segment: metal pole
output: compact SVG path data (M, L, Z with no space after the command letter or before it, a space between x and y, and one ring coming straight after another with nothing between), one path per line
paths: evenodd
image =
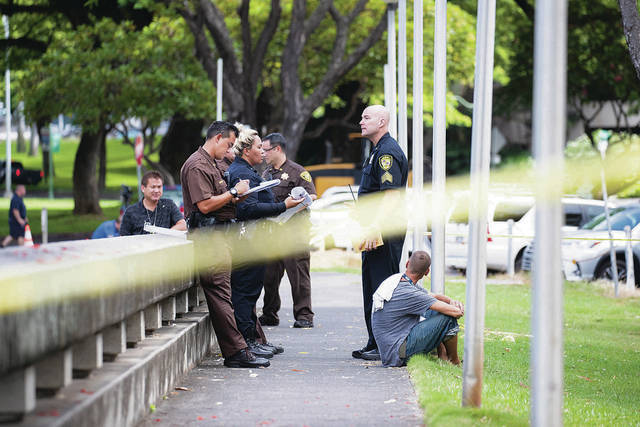
M396 95L397 91L396 82L396 45L395 22L395 4L389 4L387 11L388 28L387 33L387 62L389 69L389 103L387 104L390 114L389 133L393 138L397 138L397 118Z
M472 121L471 184L471 194L469 216L469 240L466 294L467 311L466 315L463 375L462 405L480 407L482 398L483 360L484 360L483 339L485 311L487 216L491 134L492 99L495 19L495 0L478 2L476 48L476 64L474 90L474 105Z
M11 140L10 136L11 132L11 96L10 79L9 56L9 48L6 51L6 56L7 66L5 72L5 123L6 131L5 180L6 185L4 196L8 198L12 197L11 184L12 186L11 163ZM5 33L5 37L8 41L10 35L9 24L9 17L3 14L3 22Z
M385 106L390 112L390 106L391 102L390 100L391 96L390 79L390 69L389 64L383 64L383 89L385 102Z
M413 58L413 143L412 169L413 167L412 184L414 198L421 197L423 186L423 5L422 0L414 0L414 15L413 19L414 27ZM413 239L413 251L424 249L424 237L425 227L422 215L419 214L414 228Z
M64 125L64 116L61 114L59 114L58 119L58 129L60 134L60 138L62 138L62 136Z
M618 297L619 291L619 283L615 249L614 248L613 236L611 226L608 205L608 197L604 167L604 162L606 147L605 150L601 150L602 163L601 168L601 180L603 196L605 215L608 232L611 270L612 279L614 282L615 297Z
M398 14L398 104L398 142L404 153L408 158L407 131L407 47L406 22L407 18L406 13L406 0L400 0Z
M221 122L222 118L222 105L223 99L222 101L223 93L223 59L218 57L217 64L217 80L216 87L217 91L216 102L216 120Z
M435 0L434 78L433 117L433 142L432 187L433 191L432 214L432 247L431 292L445 294L445 209L442 208L445 204L446 160L446 92L447 4L447 0Z
M512 239L514 220L510 218L507 222L508 230L508 234L507 257L507 276L513 277L515 272L515 268L513 260L513 237Z
M567 50L567 0L537 0L535 10L533 123L533 142L536 170L536 245L533 277L532 308L532 335L531 407L530 414L532 426L554 427L563 425L563 292L561 238L563 219L561 200L563 186L557 182L563 176L564 164L563 151L566 133L566 72Z
M635 281L634 262L632 248L631 240L632 236L630 225L626 225L624 231L625 229L626 245L626 286L627 290L635 290Z
M41 224L42 240L42 244L47 244L48 242L48 212L46 207L43 207L41 213Z
M53 161L52 138L52 132L50 131L49 135L50 135L48 155L49 174L48 185L48 199L54 199L54 184Z

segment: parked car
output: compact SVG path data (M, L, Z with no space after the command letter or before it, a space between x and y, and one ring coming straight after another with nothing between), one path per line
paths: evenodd
M613 276L610 255L610 248L607 222L604 217L595 218L592 224L569 235L572 239L564 240L562 248L564 275L569 280L584 280L605 279L612 280ZM632 239L638 239L640 235L640 207L620 208L610 216L610 220L613 239L622 239L626 238L624 230L625 226L630 226ZM625 281L627 276L627 269L625 253L626 245L625 240L613 240L619 281ZM636 286L640 286L640 243L635 242L632 246Z
M525 271L532 271L533 269L535 246L535 242L533 239L526 248L523 255L522 264L522 269ZM604 212L604 206L602 206L602 212L586 223L581 225L577 230L590 230L605 220L606 216ZM562 249L566 247L572 236L576 230L572 227L566 227L570 230L564 230ZM625 207L619 207L615 208L610 208L609 213L612 215L625 209Z
M11 161L11 184L36 185L44 178L44 171L40 170L25 169L21 163L16 161ZM6 171L6 160L0 160L0 183L4 183Z
M311 243L312 248L321 249L336 247L348 249L352 248L353 244L349 232L359 225L351 215L354 199L357 199L358 186L351 186L351 190L348 186L335 186L327 189L322 196L313 202L310 209L310 219L312 224Z
M488 204L487 245L486 261L488 270L507 271L510 262L516 272L522 268L525 250L530 243L535 232L535 198L530 195L490 195ZM447 216L446 236L446 265L456 268L466 270L467 266L468 238L468 193L463 193L457 197ZM565 223L563 231L575 230L580 226L603 211L604 206L602 201L568 197L564 197L562 201ZM511 256L508 255L508 219L514 220L512 231L512 249Z

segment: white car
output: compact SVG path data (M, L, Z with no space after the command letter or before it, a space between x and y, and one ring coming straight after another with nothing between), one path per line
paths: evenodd
M562 248L564 275L569 280L582 280L605 279L612 280L613 275L610 254L610 248L607 222L602 214L583 228L569 235L570 239L564 240ZM632 239L638 239L640 235L640 207L629 207L625 208L618 208L611 211L610 219L613 239L626 239L624 228L628 225L631 229ZM626 242L622 240L613 240L614 249L619 281L625 281L627 276L627 268L625 256ZM636 286L640 285L640 266L638 260L640 256L640 243L635 242L632 246L634 261L634 270Z
M530 195L490 195L488 207L487 242L487 268L491 270L508 271L509 262L515 271L519 271L522 266L524 252L534 236L535 230L535 198ZM464 270L467 268L468 245L468 199L468 192L458 196L449 212L446 231L446 262L448 266ZM563 231L575 230L579 226L585 223L603 211L604 206L602 201L567 197L562 199L562 203L565 216L565 224ZM508 223L509 218L514 221L512 232L512 251L510 257L508 251L508 244L509 240Z
M358 186L341 186L328 188L320 198L314 201L310 209L310 218L312 225L311 247L317 249L328 249L333 247L351 249L353 244L350 237L350 230L357 226L357 222L351 217L352 208L357 198Z

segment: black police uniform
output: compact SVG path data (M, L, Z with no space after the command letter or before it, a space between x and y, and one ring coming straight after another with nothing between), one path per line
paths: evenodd
M265 265L261 264L245 268L233 269L231 276L232 299L238 328L246 340L255 340L260 338L257 328L257 319L255 311L256 303L262 290ZM237 220L243 221L263 218L279 214L285 211L286 207L284 202L276 202L271 191L267 189L249 195L246 200L237 204L236 209ZM229 188L235 186L239 180L248 179L250 188L257 186L264 180L251 165L238 155L227 171L229 175Z
M397 188L404 188L407 182L408 172L408 163L407 158L395 139L387 133L379 140L368 159L363 164L361 181L358 193L359 198L371 193ZM371 326L372 298L380 283L390 276L399 272L399 268L404 236L387 237L383 232L382 236L384 244L373 250L362 252L362 278L364 313L369 338L367 343L366 351L377 348Z

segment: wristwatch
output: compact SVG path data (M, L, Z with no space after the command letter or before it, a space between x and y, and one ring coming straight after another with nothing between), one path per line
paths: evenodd
M233 198L237 198L238 194L238 192L235 188L231 188L229 191Z

